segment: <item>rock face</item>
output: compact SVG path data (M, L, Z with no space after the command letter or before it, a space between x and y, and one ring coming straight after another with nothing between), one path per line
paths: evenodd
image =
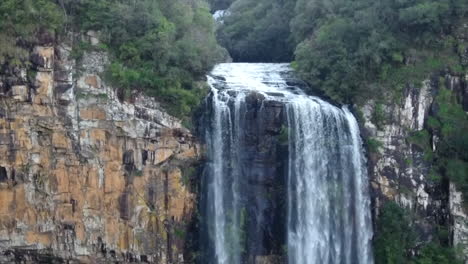
M382 203L389 200L394 201L411 210L416 216L416 226L420 241L430 241L436 234L436 225L445 225L451 227L452 239L455 245L468 249L468 218L466 212L463 212L461 194L457 192L454 185L446 182L437 184L430 180L430 164L425 160L423 150L412 144L407 140L414 132L424 130L427 119L431 112L433 102L439 88L438 77L434 78L438 80L425 80L420 87L407 87L402 98L392 104L380 105L375 102L370 102L361 109L363 114L363 133L365 137L373 139L381 143L376 153L369 153L369 166L373 199L373 210L374 218L378 217ZM458 96L461 104L468 100L467 79L446 74L445 79L445 86L452 90ZM382 111L384 122L378 124L375 115L376 111ZM468 262L468 250L466 254ZM464 107L467 112L468 107Z
M378 141L381 145L378 149L378 153L370 153L371 186L374 193L374 207L377 211L382 201L386 199L396 201L407 207L424 214L430 215L429 211L438 212L440 203L433 201L434 197L430 196L427 176L429 171L429 164L424 160L422 151L411 145L407 140L412 132L422 130L433 100L431 83L427 80L420 89L413 87L408 87L403 98L399 104L387 105L378 105L373 102L368 103L363 110L365 135ZM376 124L374 115L378 107L382 108L384 124Z
M286 189L288 146L280 141L281 129L287 125L287 120L284 103L267 97L257 92L240 93L229 91L230 98L225 104L221 103L228 108L230 113L237 113L241 117L232 117L223 116L219 127L212 122L216 114L213 103L214 99L213 93L207 100L201 126L205 131L206 135L207 147L216 147L225 150L215 153L220 154L225 165L219 167L224 171L218 175L213 175L214 167L218 166L216 159L208 154L208 160L205 165L204 183L200 195L200 213L205 219L200 224L200 235L199 250L202 254L198 263L215 263L217 252L215 246L217 242L211 235L217 230L212 228L221 221L210 216L214 215L213 204L213 190L211 186L216 184L214 177L222 175L227 184L218 187L224 196L218 199L225 198L225 215L239 214L239 224L225 220L227 225L232 226L233 233L228 235L230 246L234 251L225 262L230 263L250 263L254 264L281 263L281 256L284 252L286 241L287 216L285 207L287 203ZM214 146L209 142L216 139L214 134L221 128L224 140L230 137L232 141L221 146ZM238 199L238 204L230 204L231 199ZM231 186L239 186L240 190L235 189ZM242 241L237 243L231 241Z
M68 260L93 263L100 263L120 261L135 261L163 263L182 263L185 244L185 237L194 212L195 198L188 185L186 169L199 160L199 146L189 132L183 128L178 120L165 113L155 101L137 95L132 103L122 103L112 88L106 85L100 77L107 59L106 54L95 52L85 54L78 70L76 63L70 57L71 47L63 46L39 46L34 49L31 60L37 72L34 79L28 82L20 68L12 79L11 72L2 72L0 79L0 262L21 261L36 263L41 261Z

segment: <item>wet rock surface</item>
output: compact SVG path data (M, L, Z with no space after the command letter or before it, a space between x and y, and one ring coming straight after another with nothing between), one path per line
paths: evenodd
M280 140L282 129L287 123L286 111L284 103L271 98L266 98L262 93L251 92L244 95L230 93L231 99L227 104L232 114L235 112L236 96L245 96L245 100L238 106L240 117L238 128L234 128L237 145L230 147L235 154L228 154L222 159L235 161L235 167L226 168L228 175L224 179L228 181L227 186L240 186L242 194L239 203L241 217L242 239L242 257L248 264L265 263L281 263L286 243L287 213L286 215L287 195L286 187L287 175L288 145ZM200 263L209 263L213 260L214 248L206 248L207 241L212 241L207 237L202 237L209 232L204 232L199 243L203 248L198 249L205 254ZM207 100L206 110L200 125L206 129L211 126L210 121L214 110L210 107L212 97ZM208 190L201 190L200 213L208 216L207 207L209 203ZM202 230L210 228L207 220L200 224ZM212 161L208 160L206 164L206 171ZM242 149L243 154L239 155L238 149ZM205 175L205 182L209 176Z

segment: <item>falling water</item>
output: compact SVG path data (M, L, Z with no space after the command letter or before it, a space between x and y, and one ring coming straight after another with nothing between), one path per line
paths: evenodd
M205 263L224 264L254 263L258 256L283 255L283 261L292 264L373 264L370 241L372 237L367 175L358 125L352 114L345 108L339 108L317 98L305 95L300 89L300 83L293 76L288 64L219 64L208 77L212 92L208 101L209 117L205 132L209 159L205 181L205 211L207 242L211 252ZM275 196L275 185L281 186L282 176L284 180L285 192ZM280 145L278 138L285 135L287 140L285 149L270 147ZM284 163L284 171L280 165L274 168L268 165ZM283 158L280 152L287 153ZM284 221L279 218L285 214ZM278 244L284 243L283 249ZM285 234L282 240L282 229Z

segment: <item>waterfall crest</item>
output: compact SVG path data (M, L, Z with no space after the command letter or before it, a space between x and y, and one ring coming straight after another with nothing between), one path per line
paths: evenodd
M218 65L208 77L212 92L207 101L207 124L205 134L207 146L208 164L205 171L203 207L204 231L207 251L205 263L221 264L254 263L267 256L277 256L280 261L292 264L352 264L356 263L373 264L371 248L372 229L367 175L359 129L355 118L345 107L341 109L315 97L305 95L300 88L303 84L295 78L287 64L252 64L232 63Z

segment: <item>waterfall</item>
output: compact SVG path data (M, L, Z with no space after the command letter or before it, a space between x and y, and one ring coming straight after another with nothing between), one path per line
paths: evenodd
M359 130L356 120L346 107L340 108L302 92L303 84L296 78L287 64L257 64L231 63L217 65L208 78L212 91L207 100L205 135L208 159L203 184L203 232L205 236L206 248L204 263L223 264L258 263L262 258L277 257L281 263L298 264L373 264L371 248L372 229L367 174Z

